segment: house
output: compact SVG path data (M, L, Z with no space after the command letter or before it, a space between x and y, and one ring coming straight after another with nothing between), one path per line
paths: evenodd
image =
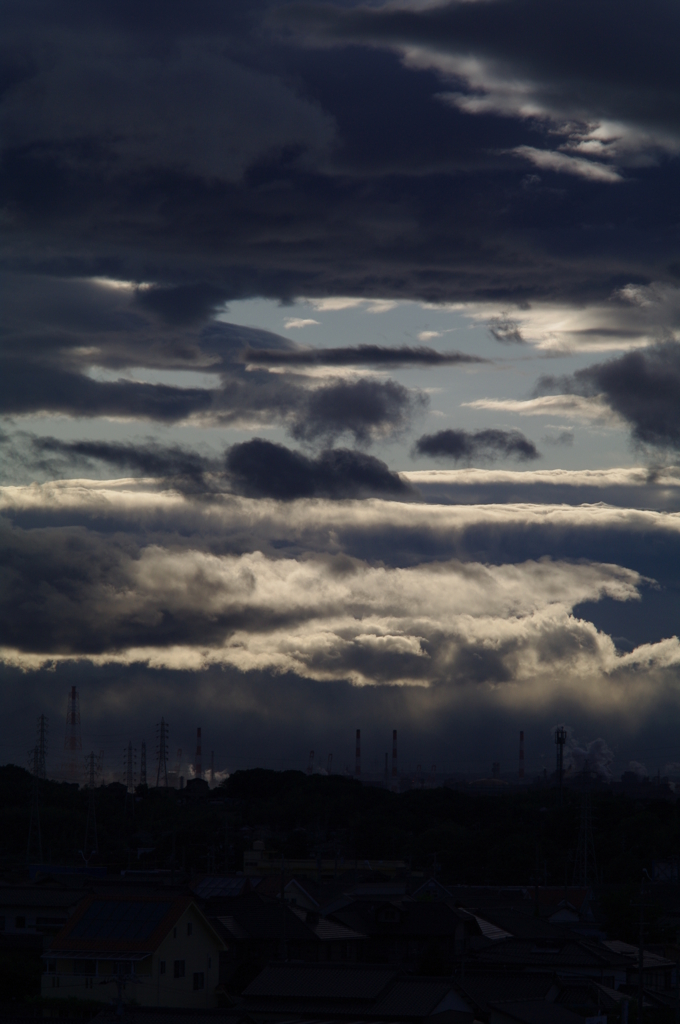
M271 963L244 991L244 1008L257 1024L273 1021L315 1020L320 1021L354 1021L373 1020L383 1022L397 1021L401 1024L472 1024L474 1017L470 1006L456 991L450 978L422 978L410 976L388 965L334 965L283 963Z
M42 995L46 997L77 998L106 1002L117 1001L121 989L123 1001L153 1006L204 1008L216 1005L215 991L219 978L219 956L226 946L211 923L195 904L191 896L171 893L140 896L131 893L114 896L92 895L86 897L43 955Z
M392 899L356 899L331 913L328 918L367 936L364 955L366 962L416 965L429 964L427 973L449 973L465 948L466 936L473 931L476 935L480 930L473 917L465 912L441 901L417 901L410 897L399 897Z
M563 1007L550 1003L539 1001L527 1001L514 1003L500 1003L492 1006L488 1024L584 1024L584 1018Z
M221 981L229 983L239 965L248 964L253 971L260 971L267 962L285 955L288 959L305 962L331 962L356 961L362 959L362 950L366 940L364 935L339 923L323 918L317 911L297 909L282 901L264 898L255 893L245 893L231 900L212 901L210 920L224 941L225 950L221 958Z
M4 886L0 888L0 936L7 937L43 936L56 933L63 928L83 896L82 890L36 884L17 886Z

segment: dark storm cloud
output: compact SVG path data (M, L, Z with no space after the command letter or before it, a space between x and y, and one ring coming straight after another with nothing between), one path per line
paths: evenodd
M680 30L680 12L663 0L652 0L643 23L637 19L638 7L632 0L605 0L594 7L585 0L550 7L537 0L493 0L484 4L446 3L420 9L355 7L347 8L299 4L295 8L300 25L308 23L337 38L407 47L418 46L437 55L475 55L481 60L491 60L507 73L511 68L517 79L531 82L538 95L561 111L573 107L646 126L659 126L675 134L680 112L680 81L673 42Z
M153 287L137 290L135 297L140 306L157 314L166 322L175 325L183 325L203 321L225 304L228 293L208 284L197 283L172 287Z
M223 459L203 455L196 451L179 445L164 446L154 442L122 443L99 441L65 441L51 437L39 437L21 434L0 436L6 455L14 466L22 462L29 469L40 469L53 476L101 462L113 467L152 477L188 496L215 497L221 493L232 493L286 500L309 497L341 499L375 496L404 499L413 498L417 491L380 460L363 452L343 448L325 450L315 458L259 438L227 448Z
M512 458L522 461L530 461L541 457L534 444L517 430L506 431L497 429L487 429L475 432L447 429L436 433L423 435L416 441L415 450L417 454L450 459L472 461L493 461L504 458Z
M305 497L354 498L370 495L405 498L413 495L413 489L381 461L364 453L345 449L332 449L323 452L315 459L262 439L256 438L248 442L232 446L226 457L226 467L235 487L239 492L252 497L269 497L286 500Z
M277 4L251 5L239 15L210 2L196 3L196 16L157 15L155 5L146 0L122 13L96 2L83 17L70 6L8 2L4 48L9 86L0 105L5 152L1 183L7 202L5 262L44 275L106 276L154 285L138 298L138 311L154 309L169 324L189 323L232 298L346 295L420 298L438 302L487 298L512 303L557 296L576 301L606 295L629 280L677 279L677 251L666 224L676 201L673 164L637 168L624 187L582 176L599 163L587 154L570 165L568 129L546 131L544 121L518 117L511 85L527 72L540 102L550 110L562 96L583 107L589 124L594 110L657 130L645 153L659 148L657 127L678 125L676 57L665 40L674 38L675 15L658 0L650 6L640 33L636 18L585 5L542 7L536 0L450 5L416 11L322 8L336 44L343 32L352 42L332 47L288 30L302 18ZM504 65L495 105L470 114L441 97L453 86L473 99L485 93L434 66L404 66L399 55L407 44L449 55L457 42L473 57ZM557 158L526 188L526 169L546 146Z
M609 404L630 426L634 440L649 445L677 449L680 445L680 343L668 342L650 348L627 353L623 356L576 371L572 378L542 377L537 388L544 392L558 390L590 396L601 394Z
M246 350L243 354L244 361L255 364L305 366L309 365L340 366L368 365L373 366L428 366L485 363L489 360L457 352L440 352L427 347L407 347L391 348L375 345L361 345L354 347L283 350Z
M321 438L332 440L346 432L351 432L358 443L366 443L381 433L390 434L404 430L409 424L413 414L423 410L427 404L426 396L412 392L397 382L362 379L356 381L342 381L310 392L306 399L304 414L297 416L290 433L299 440L312 441Z

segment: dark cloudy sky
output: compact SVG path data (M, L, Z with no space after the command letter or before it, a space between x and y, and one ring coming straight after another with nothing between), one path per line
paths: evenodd
M222 771L253 764L303 768L312 747L319 763L351 764L354 729L363 728L366 767L379 766L396 726L405 764L483 771L495 760L515 766L518 729L525 729L530 769L553 764L552 726L565 720L584 745L602 736L622 771L632 759L655 771L680 762L680 580L680 69L680 6L668 2L507 0L282 2L278 0L2 0L0 93L2 306L0 369L2 477L2 759L25 763L39 713L50 715L49 769L59 772L68 686L80 688L84 749L103 749L108 772L119 769L127 740L153 748L155 723L164 715L188 768L196 725Z

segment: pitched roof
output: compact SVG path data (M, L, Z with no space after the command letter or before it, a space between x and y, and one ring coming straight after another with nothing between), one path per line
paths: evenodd
M255 887L260 879L251 879L245 876L206 876L191 887L197 897L204 900L219 898L230 898L238 895Z
M92 895L85 898L65 926L52 942L49 953L85 954L89 952L125 954L125 958L129 959L133 953L152 953L192 902L191 896L183 895L174 897L108 896Z
M345 1001L371 1001L377 999L398 976L398 971L386 966L323 965L281 964L269 965L244 991L244 997L287 999L317 999Z
M469 919L469 915L442 901L430 902L415 901L410 898L393 900L371 901L358 900L332 913L333 918L350 928L368 935L441 936L455 936L462 919ZM380 909L389 905L398 909L398 920L381 919Z
M392 1017L397 1015L405 1017L422 1017L431 1014L453 987L450 981L434 979L417 979L413 978L399 981L386 995L379 1000L372 1013L378 1016Z
M467 996L478 1007L486 1013L490 1003L504 1001L522 1001L532 999L545 1000L550 992L556 986L555 977L549 973L486 973L478 975L466 974L465 979L457 981L457 988Z
M9 907L16 908L23 907L30 908L68 908L79 902L83 897L83 892L79 890L71 890L60 888L50 889L30 887L11 887L9 888L0 888L0 907L5 908Z
M555 1004L539 1000L511 1003L504 1002L491 1004L493 1008L522 1024L583 1024L583 1017Z
M513 938L501 940L478 951L476 958L481 962L502 965L523 965L535 967L545 966L557 970L576 966L593 969L625 967L628 962L625 957L610 950L602 943L575 940L568 938L555 941L542 942Z

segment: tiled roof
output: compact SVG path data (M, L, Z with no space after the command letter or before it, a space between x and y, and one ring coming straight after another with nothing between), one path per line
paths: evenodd
M271 964L243 991L246 997L298 999L327 999L347 1001L374 1000L399 976L396 971L388 967L331 966Z
M334 912L332 916L348 927L365 934L377 936L383 935L424 936L432 937L447 936L454 937L462 919L459 911L443 902L420 902L409 899L403 899L366 902L362 900L353 903ZM378 912L381 906L385 906L389 903L398 910L399 919L394 921L378 919Z
M441 1002L452 988L451 982L435 980L405 979L397 983L378 1003L374 1008L372 1012L379 1016L392 1017L398 1015L406 1017L420 1017L429 1015Z
M611 951L603 945L584 941L580 942L568 939L554 944L552 942L544 944L529 940L511 938L497 942L479 951L476 955L478 962L514 965L524 965L534 967L545 966L557 970L575 966L594 969L624 967L628 964L626 958Z
M319 941L329 941L338 940L347 941L357 939L364 939L365 935L350 929L333 921L320 917L315 924L306 920L306 910L291 908L292 912L310 929Z
M511 1003L503 1003L492 1004L498 1011L523 1024L583 1024L583 1017L571 1012L565 1008L551 1003L539 1000Z
M490 1002L536 999L544 1000L556 985L554 975L545 973L518 973L468 975L461 981L457 981L457 988L467 996L480 1008L486 1008Z
M54 954L91 951L129 954L136 952L152 952L192 901L190 896L168 897L104 897L98 895L87 897L77 909L69 921L52 942L50 950Z
M625 957L629 962L634 961L637 967L639 954L639 947L617 940L603 941L603 945L613 952ZM674 968L676 963L660 955L643 949L643 969L664 968Z
M257 879L250 879L244 876L237 877L221 876L205 876L199 882L192 886L193 892L201 899L211 899L237 896L244 891L254 887L261 880Z
M0 908L15 907L37 908L50 907L67 908L76 904L85 897L81 890L53 889L39 889L31 887L0 888Z

